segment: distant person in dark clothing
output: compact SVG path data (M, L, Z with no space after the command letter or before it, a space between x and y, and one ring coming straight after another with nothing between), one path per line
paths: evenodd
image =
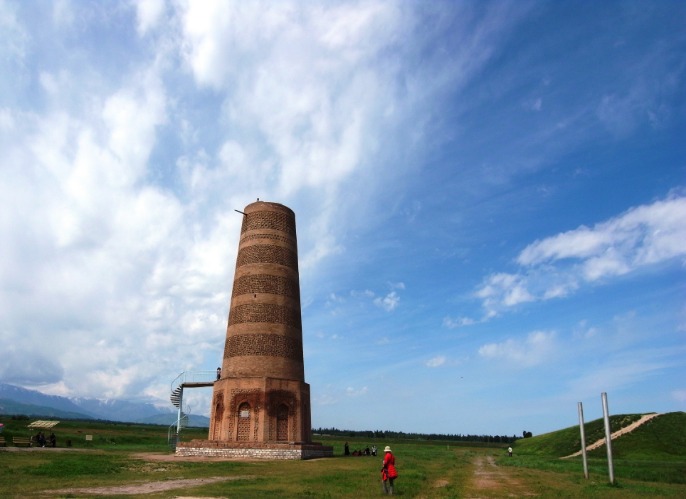
M52 432L49 437L50 446L54 448L56 447L56 437L54 433L55 432Z
M350 455L350 451L348 442L345 442L344 447L344 454L345 456L349 456Z
M221 377L221 367L218 367L216 373L216 378L218 381Z

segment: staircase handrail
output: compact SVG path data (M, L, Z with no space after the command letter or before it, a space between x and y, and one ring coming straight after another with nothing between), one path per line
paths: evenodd
M187 427L189 420L189 414L184 414L181 419L171 424L168 429L168 443L174 450L176 447L176 443L178 443L181 434L180 432L181 428Z
M189 422L190 418L190 413L182 413L181 418L177 420L175 424L176 424L179 429L188 427Z
M172 392L178 387L186 383L209 382L216 380L216 371L184 371L177 376L171 383L171 390Z

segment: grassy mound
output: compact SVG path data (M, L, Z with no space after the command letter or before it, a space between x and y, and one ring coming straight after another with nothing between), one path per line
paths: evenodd
M518 440L515 445L518 454L524 454L551 457L562 457L570 455L580 450L581 446L580 434L578 425L530 438ZM604 427L603 418L585 423L586 446L604 437ZM630 414L610 416L610 423L612 431L617 431L633 423L641 418L643 414Z
M683 430L686 425L686 412L675 412L661 415L650 420L629 433L613 440L612 445L615 476L625 479L676 484L686 484L686 434ZM559 459L579 451L581 446L578 426L568 428L531 438L518 440L514 446L516 459L501 459L503 465L539 469L560 472L581 468L581 457ZM607 472L607 450L604 445L588 453L588 462L591 474L601 475ZM585 424L586 444L589 445L604 437L604 424L602 418ZM611 416L610 423L612 432L616 432L641 418L641 414Z
M683 430L686 425L686 412L675 412L661 415L642 425L632 432L613 441L613 455L619 458L644 459L683 459L686 455L686 434ZM518 454L532 455L544 457L564 457L579 451L581 447L579 427L575 426L530 438L518 440L514 446ZM603 418L585 423L586 444L589 445L605 437ZM643 414L611 415L610 424L613 433L640 419ZM590 452L588 456L601 457L606 454L606 448L602 447Z
M620 459L643 460L683 460L686 456L686 414L682 412L674 412L661 415L647 422L632 432L612 441L613 457ZM604 446L589 453L589 456L600 457L606 454L606 450Z

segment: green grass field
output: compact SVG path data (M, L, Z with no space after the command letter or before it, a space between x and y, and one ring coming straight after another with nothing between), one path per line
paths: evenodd
M55 429L59 449L26 449L0 448L0 497L107 497L150 498L173 497L281 498L302 497L325 498L382 496L379 474L381 457L343 457L344 439L321 436L314 439L334 448L335 457L308 461L256 461L184 460L175 457L167 444L167 428L160 426L63 420ZM396 483L397 496L436 498L528 496L543 497L686 497L685 413L672 413L656 418L634 432L613 442L616 484L608 484L605 448L589 454L590 478L584 480L580 458L559 459L578 450L578 429L574 427L516 442L512 459L507 456L504 445L490 446L417 440L396 440L348 439L351 449L372 445L393 447L400 475ZM3 435L9 442L11 436L31 436L27 421L15 421L0 417L6 428ZM613 417L613 430L638 419L639 415ZM206 438L206 430L188 429L182 439ZM587 437L599 425L602 433L602 420L587 424ZM154 491L151 484L177 487ZM68 439L72 447L65 447Z

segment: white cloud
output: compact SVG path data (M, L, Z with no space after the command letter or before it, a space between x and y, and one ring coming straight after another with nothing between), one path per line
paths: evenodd
M534 297L527 288L528 284L526 276L502 273L498 273L488 277L486 281L476 293L476 296L482 299L485 307L490 310L501 303L505 306L509 307L528 302L533 301Z
M136 8L137 20L137 30L140 36L146 34L149 30L153 29L157 26L165 11L165 7L164 0L135 0L132 5Z
M53 8L53 19L56 25L62 27L68 27L73 24L75 15L75 9L79 9L79 6L74 6L70 0L57 0L52 2Z
M12 339L17 358L36 358L41 367L33 366L29 373L15 366L3 379L64 393L101 397L140 393L160 371L173 373L201 363L211 342L221 343L226 318L216 312L227 308L230 267L240 221L216 216L209 231L198 228L181 200L168 190L149 182L150 155L156 144L158 127L165 123L167 103L165 90L154 69L129 75L131 82L110 93L104 87L91 94L81 114L59 111L62 102L55 100L56 111L43 116L7 110L9 118L0 167L4 173L0 194L13 216L0 216L0 236L6 243L0 249L0 280L4 284L0 304L4 329ZM48 92L63 84L43 72L40 79ZM45 346L44 331L50 331L49 359L43 359L39 351ZM188 353L173 353L187 345Z
M445 317L443 320L443 326L452 329L473 325L480 322L476 320L468 317L460 317L456 319L449 317Z
M475 296L481 299L487 317L491 317L506 309L523 303L565 297L579 289L580 285L604 280L675 259L686 259L686 251L686 198L677 194L672 194L663 200L633 208L618 216L591 227L583 227L534 242L521 251L516 260L522 269L517 273L498 273L489 275L475 292Z
M180 2L179 13L182 57L196 82L213 90L222 97L221 120L232 124L225 132L226 139L220 151L218 168L212 161L195 172L194 181L219 185L224 182L240 185L247 192L256 191L266 198L295 201L294 210L307 196L317 200L318 210L309 210L307 232L299 234L300 241L309 240L311 245L301 248L302 269L306 271L316 266L319 261L344 250L332 220L356 220L342 214L342 210L359 212L373 191L378 171L385 163L373 160L382 148L376 137L405 132L402 117L417 101L407 98L400 66L382 63L390 47L401 52L415 50L412 46L399 45L400 36L413 26L413 17L404 12L405 7L387 2L307 6L298 2L203 2ZM343 200L341 190L345 183L355 183L356 187ZM398 161L394 166L394 175L407 166ZM418 133L419 128L413 125L407 133Z
M136 182L145 171L146 164L155 139L155 127L165 122L165 90L154 73L148 73L135 76L136 85L121 90L108 98L104 105L102 116L109 133L107 144L111 152L118 159L117 172L112 172L109 180L115 185L120 182Z
M394 310L399 304L400 298L394 290L383 297L378 297L374 299L374 304L379 307L389 312Z
M346 390L346 395L350 397L357 397L366 395L369 389L365 386L358 389L356 389L352 387L347 387Z
M263 58L261 66L292 74L301 70L303 64L309 64L314 74L342 67L353 67L382 49L395 34L400 21L397 6L386 2L373 2L351 5L320 5L315 8L305 8L297 2L251 2L229 3L219 1L181 2L184 42L184 55L196 79L201 83L220 88L228 82L237 80L244 61ZM278 55L281 62L277 59L269 60L272 55Z
M599 333L599 329L597 327L591 326L583 319L576 327L573 332L574 338L589 339L595 337Z
M384 296L377 296L376 293L368 289L362 291L352 290L349 295L354 298L361 299L365 301L370 301L375 306L390 312L396 309L400 302L400 297L395 290L390 291ZM398 289L404 289L404 284L401 283L392 285L391 288Z
M517 258L518 264L527 266L539 264L545 261L569 258L582 258L596 254L610 244L610 235L602 231L594 231L585 227L581 228L536 242L526 247Z
M506 362L525 367L531 367L546 362L552 362L555 351L555 332L549 331L536 331L529 334L524 340L512 339L512 338L500 343L491 343L481 346L478 350L479 355L485 359L494 360L502 360Z
M534 243L526 247L518 256L517 261L520 265L529 266L566 259L583 260L603 257L608 251L617 253L614 259L626 259L629 271L640 266L659 262L672 258L686 255L686 247L681 243L686 235L686 198L674 195L650 205L643 205L632 209L617 217L598 224L592 228L582 227ZM614 275L615 269L611 267L610 273Z
M444 365L446 361L446 357L442 355L438 355L426 361L425 365L430 368L440 367L440 366Z
M19 62L23 60L28 49L27 48L31 38L28 32L20 23L17 18L17 14L15 6L9 2L2 2L0 5L0 31L3 35L0 39L0 55L5 59L11 60L14 62Z
M0 111L0 129L5 131L9 131L14 128L15 124L13 114L11 110L3 107Z
M299 226L301 271L314 268L321 259L343 251L332 216L342 220L341 207L360 210L365 194L373 192L378 146L375 137L396 129L409 105L396 81L401 66L377 64L412 20L391 2L306 8L299 4L201 2L168 4L147 0L131 4L127 13L100 10L78 19L70 2L55 3L53 21L61 29L78 22L75 30L135 15L133 27L142 38L154 31L158 38L138 42L114 78L106 81L97 64L85 65L88 53L70 49L67 38L60 65L36 65L36 112L17 107L0 107L3 182L0 186L0 197L11 209L0 216L0 278L3 284L2 328L15 338L18 358L30 353L41 340L42 331L50 330L55 354L44 367L20 376L25 382L69 393L77 389L86 397L147 391L153 373L174 372L203 363L208 349L221 352L230 284L241 219L232 211L259 196L277 198L307 216L307 224ZM0 4L0 25L15 36L0 43L3 55L14 64L22 64L32 40L10 4ZM404 283L393 283L386 297L363 291L365 299L390 312L398 306ZM189 94L175 64L180 52L194 81L209 91ZM209 126L197 118L195 104L217 107L217 122ZM362 170L366 179L340 202L342 183L353 182ZM108 36L115 33L113 23L103 27ZM403 165L396 163L391 166L396 174ZM212 141L202 136L211 129Z

